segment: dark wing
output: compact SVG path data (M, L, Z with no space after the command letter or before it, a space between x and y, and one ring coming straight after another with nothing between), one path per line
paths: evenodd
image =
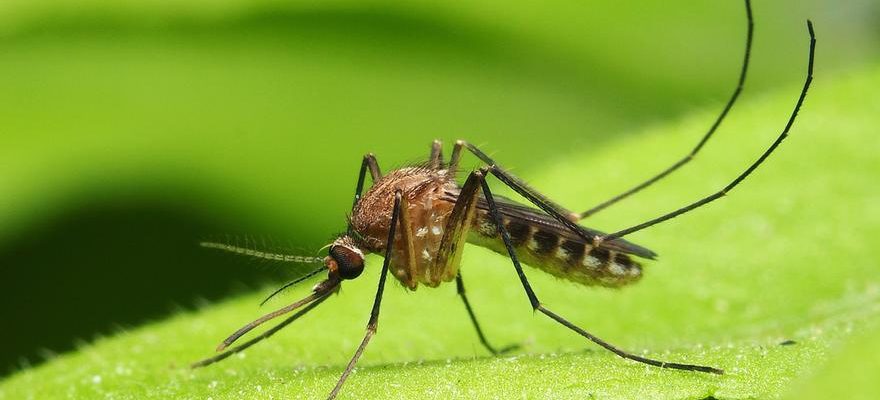
M496 195L493 196L501 214L509 217L521 219L537 225L542 226L557 233L562 237L567 238L572 240L583 241L583 238L558 221L541 210L529 207L518 203L510 199ZM603 242L600 247L648 259L655 259L658 254L648 249L620 238L612 240ZM488 210L488 204L484 196L480 196L477 205L478 209ZM591 235L604 235L605 233L590 228L582 227L585 232Z

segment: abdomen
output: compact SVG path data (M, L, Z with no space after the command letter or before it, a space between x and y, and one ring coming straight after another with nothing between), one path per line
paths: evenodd
M601 247L594 247L587 243L579 236L557 227L504 215L501 219L509 234L519 260L525 264L542 270L552 275L589 286L619 287L638 281L641 276L641 266L628 255ZM486 210L480 210L468 237L468 242L490 249L505 256L509 256L494 223Z

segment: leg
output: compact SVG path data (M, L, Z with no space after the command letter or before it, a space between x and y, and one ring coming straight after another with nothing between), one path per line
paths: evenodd
M363 158L359 173L355 194L353 205L352 208L356 205L362 193L365 182L366 171L369 170L372 181L375 182L382 177L376 158L372 153L368 153Z
M511 345L498 350L497 350L489 343L484 334L479 323L478 322L466 295L462 277L460 271L456 278L457 291L463 302L481 343L491 354L496 355L503 354L516 349L520 346L517 345Z
M448 169L452 171L456 171L459 165L462 147L464 146L465 142L461 140L457 140L453 147L449 165L448 164Z
M368 153L363 158L359 172L357 184L353 202L352 209L356 206L362 194L367 170L369 170L373 182L375 182L382 177L376 158L372 153ZM351 225L349 223L348 232L349 236L353 233Z
M533 308L584 337L622 357L658 367L714 373L722 373L723 371L710 367L689 364L669 363L638 356L619 349L571 323L543 306L530 286L518 260L509 236L504 226L488 185L483 178L486 172L491 173L521 195L578 234L596 245L604 241L609 241L648 227L682 214L722 197L755 170L775 149L787 135L803 102L812 79L815 39L812 25L808 20L808 28L810 35L810 45L807 78L795 107L781 134L761 156L741 174L722 190L703 199L665 215L610 235L593 235L580 228L564 215L564 209L551 202L510 174L498 167L496 163L473 145L462 143L465 147L489 166L480 171L480 175L483 193L487 200L490 212L493 217L522 284Z
M494 161L473 145L464 142L465 147L483 161L489 165L488 170L501 181L583 238L596 246L603 242L617 239L688 212L724 196L740 183L762 164L786 137L796 118L798 112L803 103L812 80L815 48L815 38L812 23L808 20L808 30L810 37L807 74L803 87L795 106L785 126L780 134L764 153L743 172L721 190L700 200L651 220L607 235L597 235L586 231L565 216L565 210L499 167ZM643 254L633 253L642 256Z
M495 355L512 350L519 346L508 346L499 351L489 344L485 337L466 296L462 277L459 271L460 260L469 230L473 222L480 191L480 180L475 172L468 176L458 195L455 205L449 217L435 258L431 268L431 277L439 282L451 278L451 274L455 275L457 286L457 292L461 297L470 318L477 332L480 341L489 352ZM459 153L461 148L458 142L454 153Z
M719 127L734 104L742 91L748 67L753 35L753 20L750 1L746 0L745 4L747 19L747 33L745 51L739 77L738 83L731 96L719 115L694 148L685 156L658 174L626 191L611 198L587 210L577 214L577 220L583 219L595 214L611 205L644 189L667 176L692 160Z
M573 213L563 208L527 185L521 180L500 167L496 162L478 148L471 144L464 141L458 141L457 145L459 144L467 149L482 161L488 165L487 170L490 173L533 204L561 223L574 233L578 235L595 247L599 245L596 239L600 237L596 234L588 231L576 223ZM651 258L656 255L645 249L644 257Z
M463 146L491 168L490 171L509 186L520 194L528 199L548 213L567 225L575 225L572 223L577 221L577 214L570 211L546 197L536 190L532 188L519 178L508 172L502 168L490 157L473 144L460 140L457 144Z
M807 71L807 75L799 97L789 118L781 133L771 145L761 154L759 158L725 187L714 193L688 205L640 224L603 236L600 240L611 240L625 236L686 213L723 197L740 183L764 162L787 136L805 99L812 80L815 48L815 37L812 24L808 19L807 23L810 40Z
M328 399L334 399L338 394L342 386L350 374L371 338L375 334L377 329L380 306L390 263L395 234L399 217L402 194L399 189L395 194L395 201L387 240L385 257L380 275L377 291L367 326L366 333L361 343L340 377L337 383L328 396Z
M429 158L429 167L432 169L438 169L443 167L444 163L442 151L442 143L438 140L434 140L432 143L432 147L431 152Z
M584 337L621 357L662 368L667 368L723 374L722 370L710 367L697 365L666 362L643 357L624 351L597 337L570 322L546 308L541 304L531 287L518 260L509 235L505 227L490 190L485 179L481 179L483 193L489 205L489 212L494 220L516 271L534 310L539 311L559 323Z

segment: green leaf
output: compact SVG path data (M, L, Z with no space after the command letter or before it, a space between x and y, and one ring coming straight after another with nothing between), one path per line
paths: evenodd
M880 361L876 356L880 350L880 327L876 326L866 332L858 332L854 334L852 339L836 350L824 366L804 376L798 378L797 385L794 385L786 397L790 399L819 399L836 398L859 399L872 399L876 397L880 389L876 376L880 368Z
M646 263L646 276L639 284L620 290L593 289L550 278L531 268L526 271L544 305L620 347L666 360L707 364L727 370L723 376L662 370L619 359L531 311L508 259L470 246L462 265L472 304L494 344L524 343L522 352L492 359L479 345L452 285L409 292L393 284L387 288L378 332L342 393L345 398L511 398L705 398L766 398L792 391L831 358L828 388L863 346L848 343L852 332L876 326L880 302L880 271L877 267L880 231L880 191L873 183L880 168L880 144L875 135L880 100L869 92L880 85L880 67L837 77L819 75L791 135L765 165L726 198L629 238L659 252L660 260ZM189 370L186 364L209 355L217 342L238 327L266 311L256 307L263 294L250 294L95 341L38 367L19 372L0 383L0 397L7 398L322 398L330 389L361 338L374 293L380 257L369 257L367 272L313 312L269 340L238 356L204 369ZM799 90L793 86L771 94L746 98L693 164L656 186L585 223L609 231L675 208L720 188L756 157L782 129ZM516 171L560 203L576 208L588 206L639 181L672 162L692 145L718 110L711 109L560 159L538 170ZM864 363L871 377L878 373L876 364ZM304 287L284 297L286 301L302 295ZM504 143L489 143L488 149L503 149ZM498 157L511 167L518 162Z

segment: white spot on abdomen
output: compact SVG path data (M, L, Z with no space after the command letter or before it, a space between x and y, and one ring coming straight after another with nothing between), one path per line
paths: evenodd
M529 239L527 246L530 250L535 251L537 251L538 247L539 247L537 242L533 239Z
M596 258L592 256L588 255L586 255L583 260L582 264L586 267L595 269L599 267L600 265L600 261Z
M496 232L496 228L495 225L486 220L482 220L480 224L479 229L482 234L486 236L494 236Z
M568 252L560 246L557 250L555 254L556 257L561 260L566 260L568 257Z
M622 265L615 263L611 263L608 268L610 272L614 275L619 275L617 276L625 275L626 271Z

